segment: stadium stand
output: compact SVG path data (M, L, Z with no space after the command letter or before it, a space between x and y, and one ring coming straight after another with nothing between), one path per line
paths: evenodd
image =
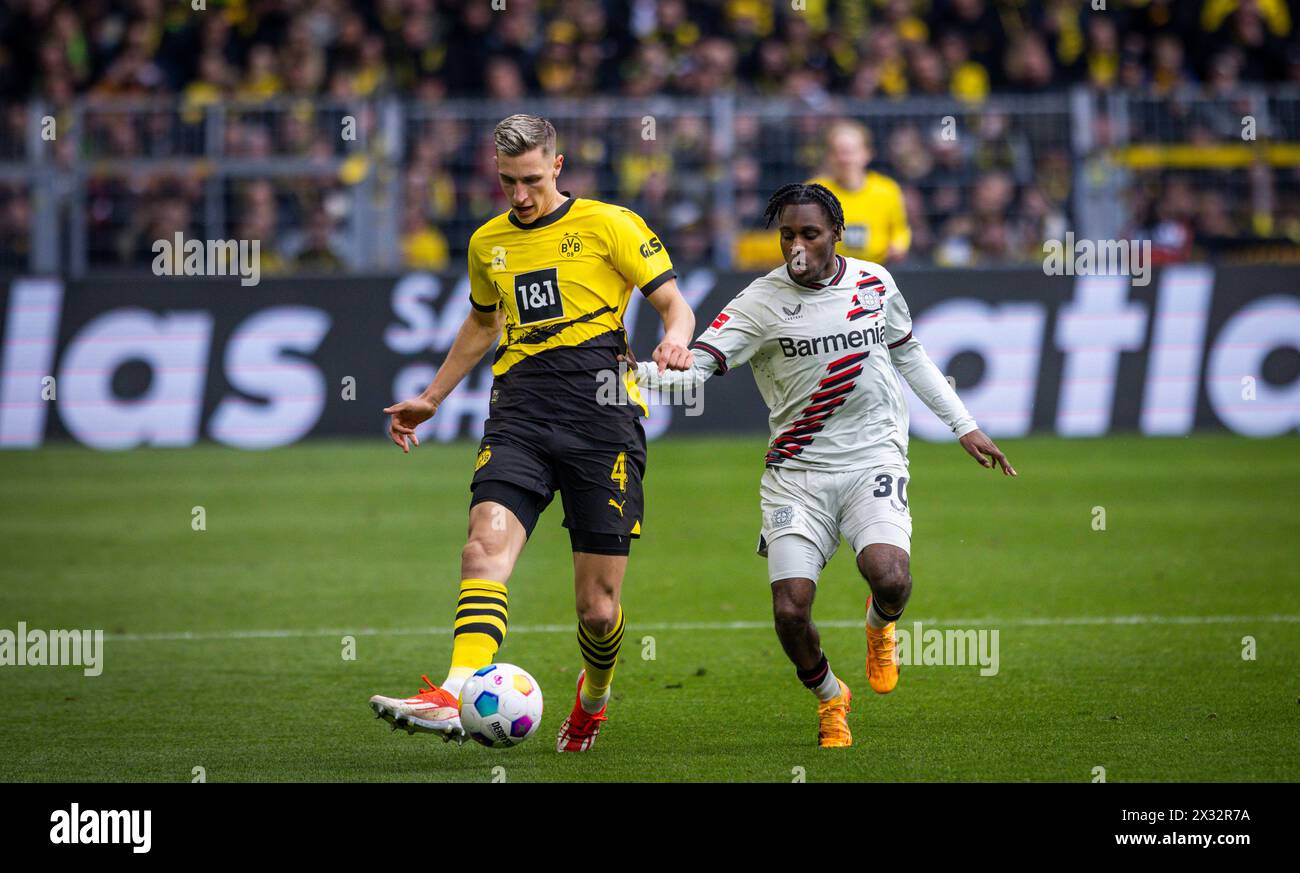
M0 266L140 267L150 260L147 241L174 234L261 239L270 271L442 268L461 259L469 233L486 215L506 209L491 168L490 128L501 115L524 108L554 118L568 159L565 190L629 204L662 234L678 261L759 267L774 257L756 229L766 195L781 183L816 176L823 166L825 129L838 116L866 123L876 144L873 167L901 184L913 234L909 262L956 266L1017 263L1041 259L1041 242L1072 229L1093 235L1152 238L1165 261L1239 255L1252 247L1300 245L1300 43L1295 38L1297 3L1278 0L1112 0L1097 12L1089 0L809 0L797 11L763 0L509 0L509 14L495 14L490 3L428 0L232 0L193 7L159 0L9 0L0 10Z

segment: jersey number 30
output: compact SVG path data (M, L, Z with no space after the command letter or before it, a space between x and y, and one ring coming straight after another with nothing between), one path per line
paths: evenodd
M878 487L872 492L873 496L887 498L892 497L894 490L894 477L890 474L884 473L875 476L875 481ZM897 478L897 496L902 505L893 507L901 511L907 508L907 501L906 488L909 477L902 476ZM891 499L891 504L895 503Z

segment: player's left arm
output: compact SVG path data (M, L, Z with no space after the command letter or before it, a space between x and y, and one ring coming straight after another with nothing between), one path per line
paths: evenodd
M686 370L692 366L693 356L687 346L695 328L695 316L689 305L681 294L675 279L668 279L648 296L648 300L658 313L664 325L665 332L663 338L653 351L652 358L662 374L665 369Z
M921 343L913 336L910 312L892 277L886 274L882 278L889 292L886 302L886 335L891 361L915 393L938 418L950 427L962 446L981 466L992 469L1000 467L1005 475L1015 477L1017 473L1001 450L979 427L951 385L929 357Z
M665 334L652 356L661 373L666 369L687 370L692 364L692 356L687 346L695 330L694 314L680 293L675 280L676 274L665 246L636 213L622 208L611 210L607 226L610 258L616 270L631 283L637 286L655 308L664 324Z

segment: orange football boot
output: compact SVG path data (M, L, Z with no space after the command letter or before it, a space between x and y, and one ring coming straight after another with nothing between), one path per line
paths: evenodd
M831 748L848 747L852 745L852 736L848 725L847 716L851 709L852 694L847 685L837 677L841 693L831 700L818 703L819 725L818 739L820 748Z
M883 628L876 629L867 624L866 629L867 642L866 671L870 686L877 693L884 694L894 690L898 683L900 671L896 642L896 623L891 622ZM871 596L867 600L867 611L871 606Z
M440 734L447 741L464 742L465 736L459 716L459 700L449 692L433 684L427 676L421 675L427 687L411 697L399 699L376 695L371 697L369 703L377 718L382 718L392 725L392 730L405 729L412 736L416 731Z

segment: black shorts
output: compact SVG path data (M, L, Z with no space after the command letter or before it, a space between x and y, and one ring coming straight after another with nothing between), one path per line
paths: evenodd
M645 473L646 447L644 431L639 420L631 417L607 422L544 421L529 419L488 419L480 445L471 486L471 506L487 499L504 504L517 516L529 534L558 489L565 512L563 526L569 529L574 550L608 554L627 554L630 539L640 537L644 506L642 482Z

